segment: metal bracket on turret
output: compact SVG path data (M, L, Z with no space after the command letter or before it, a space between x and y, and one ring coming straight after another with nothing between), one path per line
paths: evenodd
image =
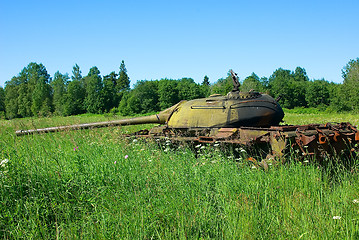
M232 92L237 91L239 91L240 84L239 82L237 73L236 73L231 69L230 68L230 72L233 82L233 88Z

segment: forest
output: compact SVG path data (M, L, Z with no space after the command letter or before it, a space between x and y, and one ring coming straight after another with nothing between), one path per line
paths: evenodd
M139 80L130 88L130 79L124 61L122 61L118 72L114 71L108 75L102 76L96 66L91 68L86 76L83 76L79 66L74 64L71 77L67 73L63 74L57 71L52 78L48 73L44 65L33 62L29 63L17 76L6 82L4 88L0 87L0 117L8 119L38 116L46 116L57 115L66 116L87 113L109 113L125 115L143 114L162 110L171 106L182 100L188 100L205 97L214 94L226 94L232 90L232 80L229 73L224 77L211 84L208 77L204 76L202 83L197 83L191 78L150 80ZM304 68L298 67L294 70L289 70L281 68L275 70L270 77L260 77L253 73L241 81L240 91L256 91L267 93L276 98L280 96L280 103L282 107L289 109L297 108L331 112L359 112L359 58L348 61L342 70L343 83L337 83L329 82L324 79L310 79Z

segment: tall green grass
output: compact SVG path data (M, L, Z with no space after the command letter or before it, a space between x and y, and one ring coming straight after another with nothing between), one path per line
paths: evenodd
M156 142L125 139L120 134L127 129L114 128L86 130L19 137L14 137L13 130L19 127L18 123L8 122L0 130L0 160L9 160L0 166L0 236L5 239L167 239L175 238L186 239L229 239L359 239L359 188L357 158L349 170L341 170L339 164L332 169L312 164L304 164L294 161L290 164L273 166L267 172L250 166L247 162L239 160L234 161L229 154L224 154L220 146L198 146L196 154L185 147L172 145L169 140L160 145ZM64 123L67 119L55 119L56 123ZM51 124L51 119L47 119L47 124ZM24 126L31 125L25 121Z

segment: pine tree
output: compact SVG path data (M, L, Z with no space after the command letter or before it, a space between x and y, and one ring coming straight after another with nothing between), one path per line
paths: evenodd
M124 61L122 60L120 67L119 76L118 80L117 78L116 91L118 93L122 92L120 91L129 90L130 88L130 80L127 74L127 69L126 69Z
M78 64L75 64L73 67L73 69L72 74L73 72L72 79L74 81L81 81L82 79L81 71L80 70L80 66L79 68Z
M205 75L203 80L202 85L210 86L208 85L210 85L209 78L207 75Z

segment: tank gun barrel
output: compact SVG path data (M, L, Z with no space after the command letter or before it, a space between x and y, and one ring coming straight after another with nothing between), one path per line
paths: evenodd
M18 136L26 135L30 135L36 133L45 133L63 131L76 130L94 128L98 128L114 126L127 125L134 125L151 123L155 123L164 124L167 120L165 115L163 115L155 114L155 115L139 117L109 121L79 124L63 126L52 127L36 129L24 130L19 130L14 133Z
M94 128L98 128L114 126L129 125L147 124L154 123L163 124L167 123L172 114L177 108L181 104L186 101L182 101L169 108L164 110L157 114L148 116L137 117L117 120L101 122L90 123L70 125L45 128L37 129L23 130L19 130L14 133L18 136L29 135L36 133L45 133L62 131L75 130Z

